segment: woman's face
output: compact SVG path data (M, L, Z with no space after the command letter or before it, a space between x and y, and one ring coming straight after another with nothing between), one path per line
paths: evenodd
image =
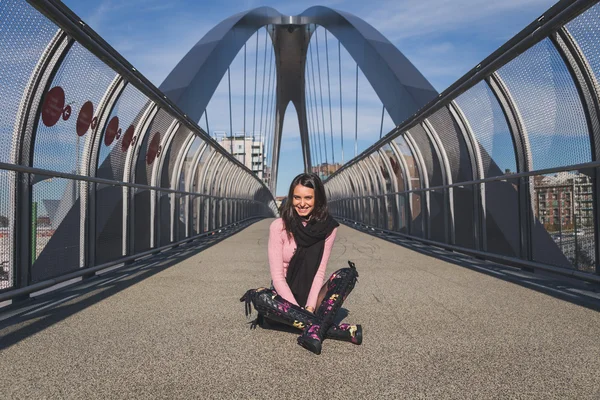
M298 184L294 189L292 203L294 208L299 216L304 218L308 218L312 212L315 204L314 189Z

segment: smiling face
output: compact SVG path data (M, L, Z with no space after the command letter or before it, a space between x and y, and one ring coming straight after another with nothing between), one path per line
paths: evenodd
M314 208L315 202L315 196L314 189L298 184L294 189L292 198L293 206L295 210L299 216L304 218L308 218L312 212Z

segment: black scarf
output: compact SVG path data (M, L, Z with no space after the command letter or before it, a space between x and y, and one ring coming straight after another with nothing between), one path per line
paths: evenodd
M297 248L290 261L287 272L286 280L291 291L299 305L303 307L306 303L314 278L322 259L324 248L325 240L339 224L330 216L322 222L311 220L304 226L300 217L296 216L292 222L291 229Z

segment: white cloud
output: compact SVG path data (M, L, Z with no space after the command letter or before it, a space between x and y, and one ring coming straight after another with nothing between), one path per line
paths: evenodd
M399 2L386 0L379 3L376 8L365 16L365 20L373 25L391 41L395 41L408 38L414 38L433 33L440 34L449 31L471 29L477 26L487 25L493 19L500 23L499 16L517 13L524 9L531 8L540 9L549 7L554 4L554 0L508 0L500 1L476 0L428 0Z

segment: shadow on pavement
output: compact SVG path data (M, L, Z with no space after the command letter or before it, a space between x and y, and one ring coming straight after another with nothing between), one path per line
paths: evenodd
M165 270L217 244L223 240L242 231L260 220L254 220L205 238L167 250L106 273L94 276L67 287L30 299L8 306L0 312L0 350L7 348L73 315L82 310Z
M589 309L600 311L600 285L541 270L530 272L522 269L477 258L469 255L422 243L402 236L370 229L357 224L341 221L345 225L360 232L379 238L427 256L432 257L512 283L516 284Z

